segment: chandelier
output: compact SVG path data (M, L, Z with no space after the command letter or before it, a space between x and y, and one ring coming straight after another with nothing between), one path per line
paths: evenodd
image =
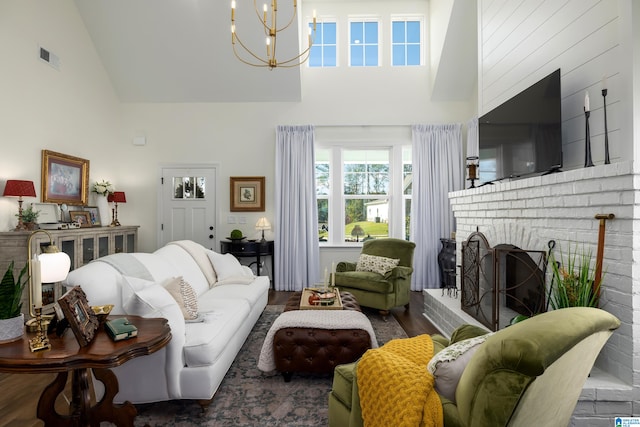
M291 18L285 26L280 28L277 27L277 0L271 0L270 10L265 2L261 14L257 6L256 0L254 0L254 7L256 15L263 28L265 36L265 40L266 56L258 55L251 50L241 41L236 32L235 18L236 0L232 0L231 5L231 21L232 43L234 55L242 62L249 65L257 67L268 67L272 69L277 67L290 68L302 65L308 59L315 35L316 29L316 19L315 10L313 13L313 29L309 28L308 43L308 47L298 55L287 60L282 61L278 61L276 57L277 34L282 31L287 29L296 20L297 12L297 0L293 0L293 12ZM245 59L238 52L236 46L236 42L241 46L244 51L244 56L253 58Z

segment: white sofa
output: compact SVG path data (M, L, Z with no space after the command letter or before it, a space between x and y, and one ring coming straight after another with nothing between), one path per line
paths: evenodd
M254 277L247 267L243 267L229 254L223 256L189 240L169 243L153 253L116 254L101 258L70 272L64 284L68 288L79 285L84 290L90 305L115 304L112 314L125 314L167 318L171 329L172 339L166 347L156 353L131 360L113 370L119 380L119 392L115 400L121 402L143 403L179 399L194 399L204 406L209 403L268 301L269 279L265 276ZM170 279L182 276L191 286L197 295L198 317L195 321L186 320L178 303L162 286Z

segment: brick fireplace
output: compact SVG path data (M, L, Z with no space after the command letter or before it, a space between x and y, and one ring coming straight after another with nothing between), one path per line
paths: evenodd
M450 201L456 220L457 265L461 265L461 245L473 232L480 231L491 246L506 244L533 251L546 251L550 240L556 241L557 249L565 253L572 244L596 253L599 223L594 215L614 213L615 218L606 222L606 234L603 266L606 272L603 278L601 307L620 318L622 324L605 346L584 389L572 421L573 425L610 426L613 415L630 416L640 411L638 354L640 354L640 335L634 322L639 313L632 302L638 299L633 290L637 283L633 278L633 252L634 202L636 194L631 162L621 162L508 182L504 182L450 193ZM447 335L461 323L478 323L460 309L460 298L454 299L439 289L425 290L425 315ZM460 274L458 274L458 289L460 289Z

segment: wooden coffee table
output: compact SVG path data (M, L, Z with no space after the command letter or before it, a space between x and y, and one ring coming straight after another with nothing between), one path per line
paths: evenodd
M116 376L110 369L137 357L151 354L165 346L171 339L170 328L166 319L156 318L147 319L135 316L126 316L138 329L138 337L114 343L101 326L92 342L83 349L79 346L72 331L68 330L60 337L49 335L51 350L32 353L29 348L29 339L34 335L28 332L19 340L11 343L0 345L0 372L15 373L57 373L56 379L42 391L37 408L37 416L44 421L45 426L97 426L102 421L108 421L120 426L133 426L133 421L137 413L135 407L129 402L119 405L113 404L113 400L119 389ZM70 370L72 374L72 400L70 404L70 415L57 414L55 408L56 397L64 390ZM89 383L90 369L95 377L105 385L104 396L95 406L91 406ZM113 318L122 316L109 316Z

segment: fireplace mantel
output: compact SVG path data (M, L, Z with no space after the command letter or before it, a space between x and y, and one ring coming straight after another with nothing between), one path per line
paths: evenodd
M456 219L456 234L457 248L472 232L479 231L485 234L491 245L509 243L529 249L546 250L548 240L556 240L558 250L565 251L577 243L596 254L599 222L594 215L614 213L615 218L607 221L603 264L606 271L603 281L602 307L622 320L623 325L608 342L596 362L596 368L606 376L619 379L626 387L608 387L604 390L598 389L592 401L634 401L632 390L640 381L637 365L634 370L633 354L640 354L640 335L634 340L632 319L640 317L631 302L635 299L633 292L640 284L633 276L634 260L634 203L637 193L634 182L639 177L633 173L632 162L628 161L494 184L449 193L449 200ZM457 264L461 264L461 255L458 249Z

